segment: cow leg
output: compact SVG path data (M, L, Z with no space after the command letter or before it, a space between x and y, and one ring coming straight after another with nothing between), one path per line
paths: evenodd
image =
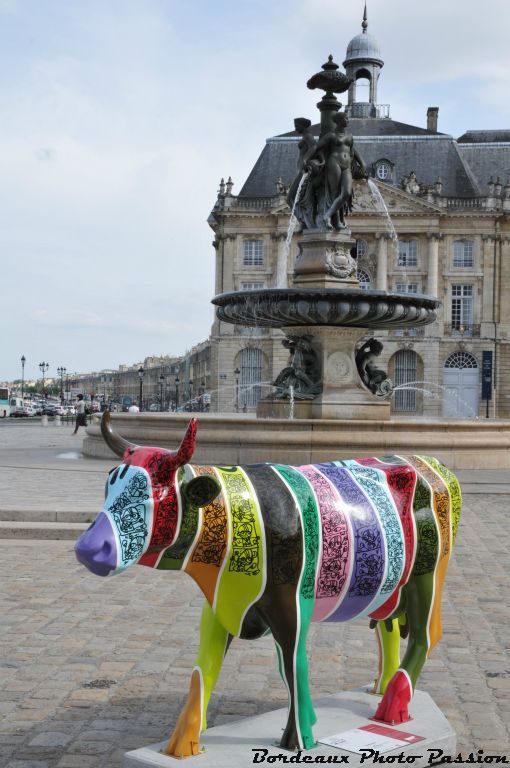
M400 661L400 631L398 618L377 622L376 631L376 635L379 653L379 662L378 677L375 681L373 693L380 694L384 694L389 682L399 667Z
M168 742L165 753L175 757L186 757L197 754L200 749L200 732L206 729L206 713L210 697L220 671L223 659L229 644L231 637L219 622L212 610L208 602L203 606L200 628L200 641L199 650L195 666L192 673L187 701L179 717L173 733Z
M289 709L288 720L279 746L287 750L310 749L316 745L311 726L317 722L309 689L308 674L308 662L306 650L306 641L312 610L301 610L298 601L298 614L296 610L296 602L295 593L291 596L282 593L279 600L275 591L272 595L272 604L270 614L265 616L276 643L280 672L289 693Z
M434 589L434 573L419 575L413 575L406 587L407 607L407 614L409 625L409 637L406 651L403 661L388 684L382 700L376 712L376 718L389 723L400 723L409 720L408 706L414 692L418 678L430 648L430 641L429 628Z

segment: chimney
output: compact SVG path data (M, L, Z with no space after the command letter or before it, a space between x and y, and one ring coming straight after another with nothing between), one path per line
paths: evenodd
M427 130L434 132L437 132L438 118L439 107L429 107L427 111Z

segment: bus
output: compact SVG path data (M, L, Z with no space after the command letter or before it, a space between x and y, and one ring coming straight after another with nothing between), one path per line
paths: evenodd
M0 418L5 418L10 415L10 394L9 389L4 387L0 387Z

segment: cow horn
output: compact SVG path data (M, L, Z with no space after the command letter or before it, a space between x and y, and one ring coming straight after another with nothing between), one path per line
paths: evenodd
M101 430L104 440L114 453L123 459L126 449L134 449L139 446L129 442L112 429L110 415L110 411L105 411L102 416L101 423Z
M178 449L173 455L173 463L177 466L182 466L190 461L194 453L196 441L196 435L198 423L197 419L193 418L189 423L185 434Z

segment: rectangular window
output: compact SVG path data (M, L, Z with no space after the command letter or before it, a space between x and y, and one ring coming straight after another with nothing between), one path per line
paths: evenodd
M249 291L262 289L265 287L265 283L261 281L254 281L250 282L242 282L241 285L241 290L244 291Z
M417 294L418 292L418 283L396 283L395 288L396 292L402 293L406 293Z
M466 240L454 241L453 258L453 267L473 267L474 263L473 250L473 241Z
M263 266L264 261L263 244L263 240L244 240L244 258L243 262L245 266Z
M452 286L452 328L457 330L461 328L467 329L472 327L473 323L473 285L456 284Z
M416 267L418 264L418 241L414 240L399 240L398 245L398 267Z

